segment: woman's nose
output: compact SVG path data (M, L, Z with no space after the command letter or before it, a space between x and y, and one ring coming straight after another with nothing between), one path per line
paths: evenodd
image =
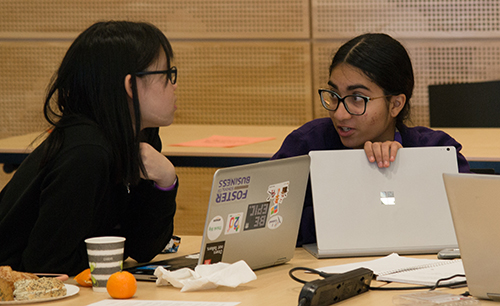
M351 115L347 110L344 103L340 103L336 111L330 111L330 116L338 120L342 120L347 119L351 117Z

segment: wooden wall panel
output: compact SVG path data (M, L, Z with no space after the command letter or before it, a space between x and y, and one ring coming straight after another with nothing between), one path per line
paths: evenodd
M46 89L54 72L56 71L63 56L69 46L69 42L23 41L14 42L8 41L0 41L0 132L0 138L19 135L44 130L47 126L42 114Z
M191 39L224 38L286 38L308 38L310 33L309 22L309 0L250 0L246 1L234 0L184 0L180 1L146 0L141 1L131 0L70 0L2 0L0 12L0 37L73 37L95 22L103 20L126 20L151 22L164 31L169 38Z
M495 0L355 0L311 0L312 37L317 39L350 38L366 32L383 32L399 37L413 38L417 39L424 38L487 38L500 37L500 2Z
M176 167L177 174L179 179L179 186L177 198L177 208L176 215L174 219L174 234L179 235L202 235L209 201L213 175L217 169L213 168L191 167Z
M311 95L310 48L307 42L174 42L173 47L176 54L175 65L179 68L178 107L175 123L212 124L284 125L300 125L312 119Z

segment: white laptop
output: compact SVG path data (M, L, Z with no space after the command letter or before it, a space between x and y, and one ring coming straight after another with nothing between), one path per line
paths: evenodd
M243 259L254 270L284 263L290 260L294 254L296 242L308 178L310 162L309 155L302 156L218 169L214 175L199 258L194 260L192 256L175 258L157 262L153 262L128 269L140 280L155 280L153 273L157 266L161 265L170 270L186 267L194 268L197 264L211 264L219 262L232 263Z
M444 174L443 177L456 233L469 291L475 297L487 299L500 300L500 263L499 259L500 249L500 224L499 220L500 212L500 175L462 174Z
M317 258L385 255L395 252L402 254L413 254L436 253L445 248L455 248L457 243L442 178L442 173L459 173L455 147L421 147L417 148L403 148L398 151L396 159L389 168L378 168L376 164L369 162L363 150L310 151L311 163L310 170L317 243L303 246Z

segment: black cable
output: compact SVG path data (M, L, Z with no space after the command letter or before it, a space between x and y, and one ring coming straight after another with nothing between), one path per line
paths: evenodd
M440 282L452 279L456 277L466 277L462 274L457 274L455 275L437 280L433 286L419 286L397 287L369 287L370 290L411 290L428 289L431 291L437 288L447 288L461 284L465 284L465 281L457 283L444 285L439 285ZM318 275L324 278L337 274L335 273L328 273L320 271L315 269L304 267L296 267L289 270L289 275L292 279L296 281L304 284L308 282L304 280L300 279L293 275L293 272L300 270L307 271Z
M303 280L296 277L293 274L294 271L302 270L310 272L314 274L316 274L324 278L328 277L329 276L336 275L336 273L327 273L317 270L311 268L303 267L294 267L296 268L292 268L289 272L289 275L292 279L296 281L304 284L308 282L308 281Z

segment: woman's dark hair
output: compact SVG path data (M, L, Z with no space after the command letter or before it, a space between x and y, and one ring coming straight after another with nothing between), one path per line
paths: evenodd
M167 59L167 68L170 68L173 52L170 44L162 32L152 24L121 21L98 22L80 34L72 44L63 59L49 86L44 106L44 117L54 127L49 135L42 166L52 159L61 147L64 137L63 128L75 123L76 118L91 121L98 125L111 144L116 164L116 179L125 183L137 183L144 168L139 152L139 138L141 134L141 117L137 92L136 73L144 70L158 59L163 49ZM125 78L129 73L132 77L133 107L134 120L132 120L125 87Z
M346 63L361 70L366 76L383 89L386 95L394 95L405 94L406 100L404 107L398 115L396 119L396 126L399 127L410 117L410 101L414 86L414 76L411 61L405 48L399 42L388 35L376 33L369 33L354 38L340 47L333 59L329 69L329 75L335 67L342 63Z

